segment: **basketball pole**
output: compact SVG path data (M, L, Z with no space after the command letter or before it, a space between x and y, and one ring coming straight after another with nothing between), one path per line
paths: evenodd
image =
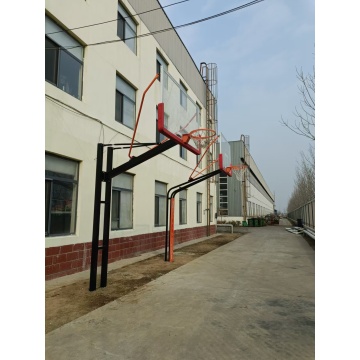
M174 231L175 233L174 226L174 219L175 203L175 199L173 196L170 200L170 228L169 247L169 262L173 262L174 260Z
M222 172L222 169L218 169L206 174L201 177L194 180L190 180L186 182L173 187L168 191L167 202L167 212L166 223L165 246L165 261L173 261L173 246L171 250L171 244L170 246L171 241L175 242L174 229L174 224L171 224L171 221L174 221L174 199L177 193L185 189L187 189ZM168 203L170 199L170 227L169 225L168 208L169 210ZM167 249L169 246L169 255L167 258ZM169 195L172 189L176 189L171 194L169 198Z
M133 157L125 163L112 169L113 155L114 147L110 144L106 144L98 143L97 148L96 170L95 183L94 208L92 242L91 255L89 291L96 291L98 256L98 251L102 249L101 282L101 287L106 287L107 281L108 256L110 223L111 197L112 190L111 188L112 178L123 173L140 164L177 145L176 142L170 139L156 147L136 157ZM103 237L103 245L99 247L99 236L101 212L101 204L105 204L103 224L104 224ZM103 164L103 150L106 145L108 153L107 162L106 172L102 170ZM101 200L102 181L106 183L105 193L105 201Z

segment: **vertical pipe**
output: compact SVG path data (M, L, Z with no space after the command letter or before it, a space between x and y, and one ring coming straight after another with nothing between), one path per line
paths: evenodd
M174 261L174 218L174 210L175 198L173 197L171 197L170 202L170 228L169 247L169 261L172 262Z
M103 156L103 149L104 145L98 142L97 149L97 156L96 167L95 184L94 205L93 222L92 245L91 257L90 280L89 291L95 291L96 287L97 265L98 257L99 229L100 214L101 198L102 176Z
M104 218L103 239L102 259L101 270L101 278L100 287L106 287L107 283L108 258L109 246L110 221L111 202L112 186L112 180L110 177L106 179L105 198ZM113 148L109 146L107 153L107 163L106 172L108 173L112 170L113 156Z
M169 233L168 228L169 230L169 213L168 215L169 209L169 205L168 207L169 199L169 191L167 192L166 205L166 222L165 239L165 250L164 261L168 261L168 251L167 253L168 246L168 242L169 236L168 238Z

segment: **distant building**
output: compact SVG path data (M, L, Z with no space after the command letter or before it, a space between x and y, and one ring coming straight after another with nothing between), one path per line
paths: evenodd
M234 173L232 177L227 177L222 175L218 175L217 200L218 207L217 212L217 221L237 221L241 222L253 217L260 217L274 213L274 197L248 149L248 144L246 144L246 136L242 139L237 141L229 141L231 152L231 161L232 165L247 165L247 169L242 172L240 181Z

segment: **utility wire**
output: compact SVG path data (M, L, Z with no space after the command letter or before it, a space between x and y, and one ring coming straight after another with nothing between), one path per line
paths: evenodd
M94 26L101 25L112 22L118 21L118 17L117 19L111 20L106 21L82 26L69 29L65 30L61 30L48 33L45 34L48 35L64 32L69 32L73 30L76 30ZM130 18L134 16L143 14L159 10L161 10L164 8L183 3L191 0L183 0L175 3L170 4L165 6L163 6L142 12L134 14L133 15L124 17L126 20L126 18Z
M126 38L106 41L95 43L85 45L87 46L92 46L108 44L118 42L123 42L131 39L140 38L165 32L193 25L206 21L237 11L264 1L265 0L255 0L245 4L231 9L211 16L191 22L184 24L172 27L151 32ZM79 47L82 47L82 44L77 46L73 46L63 47L66 49L71 49ZM44 48L52 50L57 48Z

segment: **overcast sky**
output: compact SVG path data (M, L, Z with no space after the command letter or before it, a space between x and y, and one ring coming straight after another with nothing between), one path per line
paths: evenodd
M315 8L314 0L265 0L259 3L235 12L204 22L177 30L178 33L198 67L201 62L218 64L218 109L219 131L223 133L228 141L240 139L241 134L250 136L250 151L269 187L275 194L276 208L280 211L285 211L293 188L296 167L302 151L307 152L310 140L295 134L280 124L281 117L290 120L295 119L293 112L300 102L296 69L302 68L305 73L312 72L315 56ZM191 0L164 9L174 26L183 24L219 13L245 4L250 1L228 0L224 1L212 0ZM160 0L162 6L177 2L174 0Z

